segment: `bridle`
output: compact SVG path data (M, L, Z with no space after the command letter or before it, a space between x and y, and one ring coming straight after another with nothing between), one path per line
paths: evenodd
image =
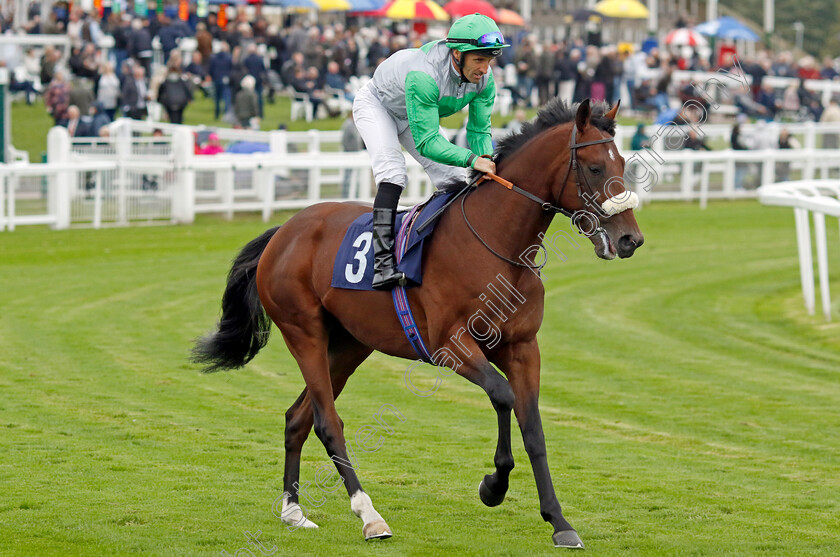
M493 173L488 173L482 175L469 186L470 190L461 198L461 208L463 217L469 229L482 244L487 249L495 256L514 266L540 271L547 261L547 255L540 265L534 265L524 264L510 259L498 253L483 240L468 220L465 210L465 199L481 182L492 181L539 204L543 211L562 214L574 221L575 213L561 207L556 206L521 188L509 181ZM570 161L563 179L558 199L561 199L570 175L575 170L575 181L578 197L584 201L584 206L592 205L585 200L581 183L585 186L590 199L598 198L587 180L582 168L578 163L576 153L578 148L599 144L614 142L614 138L610 136L602 139L579 143L576 142L577 125L573 125L570 140ZM606 230L600 224L589 236L599 235L606 242ZM582 211L590 214L594 212L598 217L610 218L600 206L595 205L596 211ZM545 253L545 247L540 245L541 250Z

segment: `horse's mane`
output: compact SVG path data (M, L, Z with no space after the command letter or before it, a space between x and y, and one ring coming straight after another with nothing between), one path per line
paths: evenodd
M496 148L494 159L497 164L502 160L511 155L534 137L544 131L558 125L574 121L579 104L567 105L560 97L555 97L544 106L533 121L525 122L520 132L509 134L500 139ZM610 107L606 102L597 102L592 104L590 122L597 128L615 137L616 122L604 116ZM467 185L465 181L456 181L442 185L440 189L460 189ZM477 172L473 170L470 174L471 178L475 177Z
M512 154L537 135L546 130L558 125L574 121L579 104L569 106L560 97L555 97L540 110L535 120L524 123L520 132L507 135L499 141L496 150L495 159L497 163ZM598 102L592 104L592 113L590 121L595 127L610 134L611 136L615 135L615 121L605 117L604 114L609 110L609 106L604 102Z

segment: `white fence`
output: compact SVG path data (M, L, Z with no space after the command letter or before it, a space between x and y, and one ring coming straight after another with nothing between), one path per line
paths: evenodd
M815 291L810 221L813 216L819 282L823 314L826 320L831 321L831 308L828 261L827 236L825 215L840 218L840 180L810 180L771 184L763 186L759 189L759 198L762 204L792 207L794 211L802 289L806 308L809 314L815 314Z
M240 211L259 211L267 221L274 211L301 208L320 201L372 200L375 193L366 152L346 153L340 151L341 131L272 132L214 129L229 150L246 143L266 151L252 154L194 155L195 134L208 134L210 129L124 120L113 123L110 138L70 138L64 128L53 128L48 135L48 163L42 164L14 163L0 166L0 230L26 224L48 224L55 227L123 225L135 222L191 222L197 213L222 213L229 217ZM651 148L634 153L625 147L635 128L621 127L616 134L637 191L643 200L699 200L704 207L708 199L732 199L756 197L756 186L793 179L806 180L840 177L840 150L820 148L826 145L835 145L840 126L808 123L786 125L804 147L796 150L712 151L665 150L665 139L655 139ZM402 201L407 204L421 201L433 190L421 166L408 156L409 184ZM727 126L704 125L701 129L713 142L730 134ZM744 134L777 134L780 128L744 126ZM658 126L648 126L652 137L665 136ZM164 135L148 135L159 128ZM506 132L494 129L496 137Z

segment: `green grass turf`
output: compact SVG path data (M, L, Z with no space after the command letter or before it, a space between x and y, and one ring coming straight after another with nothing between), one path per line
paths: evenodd
M459 377L446 377L437 393L425 399L411 395L402 381L407 362L374 354L353 376L337 405L350 437L387 402L407 417L373 454L357 451L360 479L396 535L390 541L366 543L343 490L327 495L323 506L309 510L320 530L289 532L270 511L282 489L284 413L303 387L301 376L276 331L268 347L242 371L204 376L186 360L192 339L208 330L216 319L228 264L239 248L268 227L252 216L230 222L203 216L194 226L55 231L29 226L0 236L0 555L218 555L248 546L243 533L261 531L263 542L278 555L556 555L549 526L540 519L534 482L518 431L514 427L514 468L507 500L492 510L481 505L476 490L483 475L491 471L496 434L495 416L483 392ZM554 483L566 515L594 555L788 556L840 554L840 344L837 325L805 314L800 293L792 211L736 201L699 210L696 205L656 204L637 213L647 242L630 261L598 261L588 244L563 262L554 257L546 269L546 316L540 335L543 356L541 405ZM309 482L329 460L313 435L303 450L302 479ZM425 368L413 376L430 385L433 375ZM838 254L836 234L830 234L830 253ZM831 276L840 276L835 256Z

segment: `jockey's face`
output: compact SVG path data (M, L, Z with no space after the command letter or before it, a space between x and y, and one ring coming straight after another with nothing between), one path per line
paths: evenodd
M484 75L490 71L490 63L493 57L475 52L470 52L462 53L458 51L454 51L455 60L458 61L463 57L464 63L462 71L465 78L472 83L478 83Z

